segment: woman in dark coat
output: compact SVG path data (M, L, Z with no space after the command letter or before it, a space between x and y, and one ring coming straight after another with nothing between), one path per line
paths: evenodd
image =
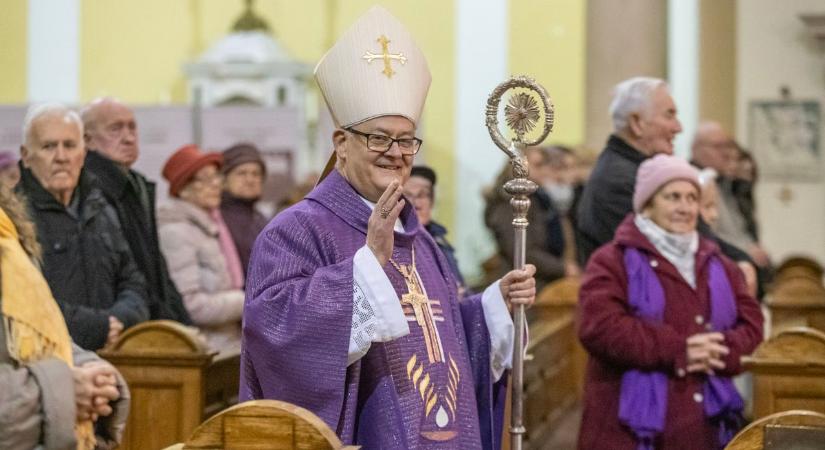
M721 449L741 425L742 400L730 378L741 372L740 357L751 353L762 339L762 315L757 302L748 294L741 273L735 264L721 254L717 245L696 232L700 190L696 171L684 161L674 156L659 155L644 162L639 168L633 200L634 211L620 225L612 241L595 252L587 265L581 289L578 310L578 335L590 356L586 374L583 417L579 438L579 449Z
M231 234L241 262L244 274L246 274L253 245L258 235L269 221L255 208L255 204L260 200L266 173L265 164L258 149L250 144L238 144L228 149L223 152L224 162L222 169L225 179L221 203L221 212Z

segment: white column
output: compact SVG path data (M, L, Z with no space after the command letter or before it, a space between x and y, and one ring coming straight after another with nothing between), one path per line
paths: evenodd
M80 36L79 34L80 0L29 0L28 27L28 100L32 102L55 101L73 104L79 102Z
M487 97L497 84L505 80L508 74L509 14L508 0L456 0L456 78L455 82L456 110L455 155L456 159L454 179L456 196L455 229L450 231L463 272L469 279L478 275L480 263L494 251L495 246L484 224L483 217L484 203L481 190L492 182L505 159L503 153L492 143L485 125L484 116Z
M683 131L675 140L675 154L688 158L690 154L690 145L699 120L699 31L700 27L699 18L699 0L668 0L668 71L669 81L678 112L678 117L682 123Z

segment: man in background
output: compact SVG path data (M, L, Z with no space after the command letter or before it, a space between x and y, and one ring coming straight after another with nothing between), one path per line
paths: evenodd
M62 105L48 104L31 107L24 124L24 143L21 148L22 176L16 191L26 197L37 231L38 240L43 249L42 271L63 313L71 336L78 345L89 350L97 350L116 341L123 330L149 318L146 297L145 279L137 270L130 250L125 241L115 213L90 175L82 169L86 152L83 140L83 125L78 114Z
M733 190L734 179L736 178L740 152L732 138L718 122L707 121L700 124L696 131L692 145L692 156L691 163L701 169L708 168L714 169L718 175L716 180L718 195L718 218L714 231L722 238L747 253L760 268L767 268L770 264L769 256L758 241L756 236L749 230L748 219L740 208L739 200Z
M169 276L167 266L159 247L155 214L155 184L131 168L140 155L136 120L131 109L117 100L110 98L101 98L93 101L82 110L82 118L85 129L84 137L88 150L85 162L85 169L96 176L98 185L117 213L124 235L136 262L138 270L147 279L148 303L151 319L168 319L191 325L191 320L184 306L180 295Z
M455 248L446 240L447 228L431 219L434 205L435 186L437 179L435 172L428 166L420 165L412 167L409 179L404 185L404 195L410 200L416 211L419 221L433 238L446 257L451 267L459 285L459 292L463 292L466 288L466 284L460 272L455 254Z
M642 161L658 153L672 154L674 137L682 131L674 101L664 80L646 77L636 77L621 82L615 87L610 109L614 129L596 163L589 180L584 189L577 213L577 237L579 262L583 268L591 254L599 247L612 239L616 229L625 216L632 211L632 200L637 170Z

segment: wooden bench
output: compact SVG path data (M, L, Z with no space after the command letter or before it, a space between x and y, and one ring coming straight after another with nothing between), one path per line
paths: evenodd
M825 333L807 328L793 328L782 332L760 345L752 356L742 358L744 367L753 374L754 398L753 414L755 418L761 418L777 412L795 409L802 409L825 413Z
M577 397L580 401L583 394L585 372L587 361L587 354L577 337L575 326L575 317L581 279L577 276L563 278L549 284L539 293L532 309L535 313L535 320L547 321L557 317L568 315L573 319L574 325L571 359Z
M822 268L814 261L797 257L785 261L779 268L766 300L767 305L771 314L771 334L774 335L788 328L803 326L825 331L825 287L822 280Z
M288 403L274 400L255 400L236 405L210 418L191 433L184 443L169 447L165 450L197 449L270 450L357 450L358 446L344 446L332 430L318 417L310 411Z
M795 256L786 259L775 269L774 282L782 281L782 279L789 277L809 277L822 282L823 274L823 267L816 261L807 257Z
M821 449L825 448L825 415L817 412L802 410L791 410L776 413L753 422L737 434L725 448L725 450L806 450Z
M240 351L219 353L208 349L205 342L195 329L170 321L149 321L128 329L113 347L102 350L98 353L118 368L128 383L131 393L131 409L121 449L155 450L183 440L207 417L237 402L239 379Z
M525 448L537 449L542 447L556 429L558 424L575 405L577 400L575 377L573 363L573 346L575 342L575 333L572 315L566 314L549 321L536 321L530 324L530 336L524 370L524 422L527 432L524 437ZM504 436L505 448L509 448L509 436L507 432L509 417L505 421L505 431Z

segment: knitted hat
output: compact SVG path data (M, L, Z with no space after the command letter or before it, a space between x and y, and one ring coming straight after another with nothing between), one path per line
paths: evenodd
M223 152L223 160L224 164L222 169L222 173L227 174L232 171L236 167L246 163L253 162L259 163L265 175L266 171L266 166L257 147L249 143L241 143L234 145Z
M181 191L201 168L213 164L220 169L223 163L223 158L221 154L213 152L207 153L202 152L196 145L192 144L179 148L166 162L162 170L162 175L169 183L169 194L173 197L177 197Z
M638 214L661 187L674 180L684 180L693 183L701 193L698 171L685 160L676 156L659 154L644 161L638 169L633 197L633 208Z

